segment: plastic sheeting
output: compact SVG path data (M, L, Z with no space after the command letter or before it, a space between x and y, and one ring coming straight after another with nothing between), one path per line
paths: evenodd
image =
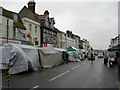
M62 53L60 53L52 48L42 48L38 51L40 51L41 63L42 67L45 68L49 68L63 63Z
M60 52L67 52L67 50L59 48L53 48L56 50Z
M38 68L40 65L38 51L38 49L34 47L30 46L23 45L19 47L26 53L26 57L27 55L29 59L29 62L32 66L33 71L34 70L38 70Z
M10 65L10 72L8 73L13 74L15 74L21 72L29 70L27 69L29 68L33 70L38 70L38 68L40 65L39 60L38 49L34 47L30 46L23 45L11 44L5 44L5 45L0 47L0 52L2 49L2 55L0 55L2 59L2 62L0 63L9 63ZM2 66L0 68L2 69L6 69L7 65L2 64Z
M2 55L1 54L0 56L2 56L2 61L1 63L9 63L10 67L10 71L9 72L10 74L14 74L28 70L28 63L27 62L29 61L27 57L26 59L26 56L24 52L18 47L16 47L12 45L6 44L8 45L5 45L1 47L0 46L0 50L2 50ZM6 69L7 67L7 65L3 64L1 64L1 68L0 66L1 69Z
M69 56L69 61L80 61L80 57L79 52L75 51L70 51L68 52Z
M37 70L40 65L44 68L49 68L63 63L62 53L58 52L60 51L54 50L55 49L48 47L50 48L39 48L31 46L26 45L10 44L4 44L4 46L0 46L0 56L1 60L0 63L9 63L10 65L10 72L8 73L12 74L21 73L19 72L27 71L29 68L33 70ZM6 69L7 67L7 65L1 64L0 69Z

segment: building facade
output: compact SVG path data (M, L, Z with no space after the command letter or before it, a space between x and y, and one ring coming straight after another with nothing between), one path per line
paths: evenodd
M57 34L57 38L58 36L57 41L57 48L61 48L66 49L66 33L65 33L61 31L60 30Z
M40 26L41 26L39 21L37 17L35 15L29 8L28 6L28 8L25 6L24 6L19 13L20 17L21 17L22 21L24 24L26 28L26 33L25 31L26 35L26 40L29 41L30 45L36 46L40 46L41 44L41 35L40 37L41 31Z
M82 41L83 45L82 43L83 47L83 48L87 54L88 51L89 52L91 52L91 48L92 48L88 40L87 39L83 39Z
M23 24L19 16L19 14L11 11L9 11L1 7L0 8L0 31L1 29L0 38L0 44L9 43L22 44L22 42L27 42L25 35L26 28Z
M80 49L80 40L81 38L77 35L75 35L75 47L78 49Z
M57 32L54 26L55 22L54 18L49 18L49 13L47 10L43 13L45 14L43 15L36 14L36 15L39 19L41 24L41 45L42 47L46 47L50 45L51 46L56 47L57 43Z
M119 41L117 40L119 40L118 35L117 37L113 38L110 40L110 44L109 48L114 47L112 46L117 46Z
M72 31L67 30L66 33L66 40L65 38L66 42L66 47L67 49L70 45L71 46L75 47L76 46L75 41L75 36L72 32Z
M77 35L73 34L72 31L67 30L66 33L63 32L54 27L55 23L55 19L52 17L51 19L49 16L49 11L47 10L44 11L44 14L39 14L35 12L35 8L36 4L34 1L35 0L30 0L28 3L28 7L24 6L20 11L19 13L12 12L4 9L1 6L0 9L0 29L2 33L0 33L0 43L4 43L8 42L8 41L12 43L23 44L36 46L45 47L52 46L54 47L66 49L67 48L70 46L72 46L78 49L81 49L90 50L90 48L89 41L83 40Z
M66 33L62 32L60 34L60 48L66 49Z

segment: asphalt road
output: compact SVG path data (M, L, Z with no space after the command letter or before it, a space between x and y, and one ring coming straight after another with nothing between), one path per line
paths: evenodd
M93 64L88 60L86 60L78 62L71 62L64 64L51 68L47 69L43 69L33 72L26 72L15 75L10 75L10 88L118 88L118 87L120 84L119 82L120 78L119 73L118 75L118 70L117 65L112 66L114 67L109 67L109 68L105 65L103 63L103 59L96 59ZM2 84L4 88L7 84L6 83L6 78L3 77L3 82Z

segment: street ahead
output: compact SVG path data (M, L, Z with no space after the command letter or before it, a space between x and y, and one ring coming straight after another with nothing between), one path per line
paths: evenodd
M118 88L119 84L118 82L119 80L118 70L117 65L114 66L109 68L103 63L103 59L96 59L93 64L88 60L86 60L78 62L71 62L64 64L48 69L43 69L33 72L25 72L20 74L14 75L10 75L10 88L45 88ZM4 77L3 80L3 87L6 86L6 81Z

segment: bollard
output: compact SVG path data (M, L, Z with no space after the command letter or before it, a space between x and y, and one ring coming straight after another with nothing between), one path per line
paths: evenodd
M10 67L9 63L0 63L6 65L7 65L7 67L5 71L6 71L5 74L6 72L7 83L8 89L9 87L10 83L9 85L10 80L10 76L9 73Z
M7 79L7 84L8 88L9 86L10 77L9 79L10 74L9 76L10 65L8 64L7 64L6 72L7 76L6 75Z

